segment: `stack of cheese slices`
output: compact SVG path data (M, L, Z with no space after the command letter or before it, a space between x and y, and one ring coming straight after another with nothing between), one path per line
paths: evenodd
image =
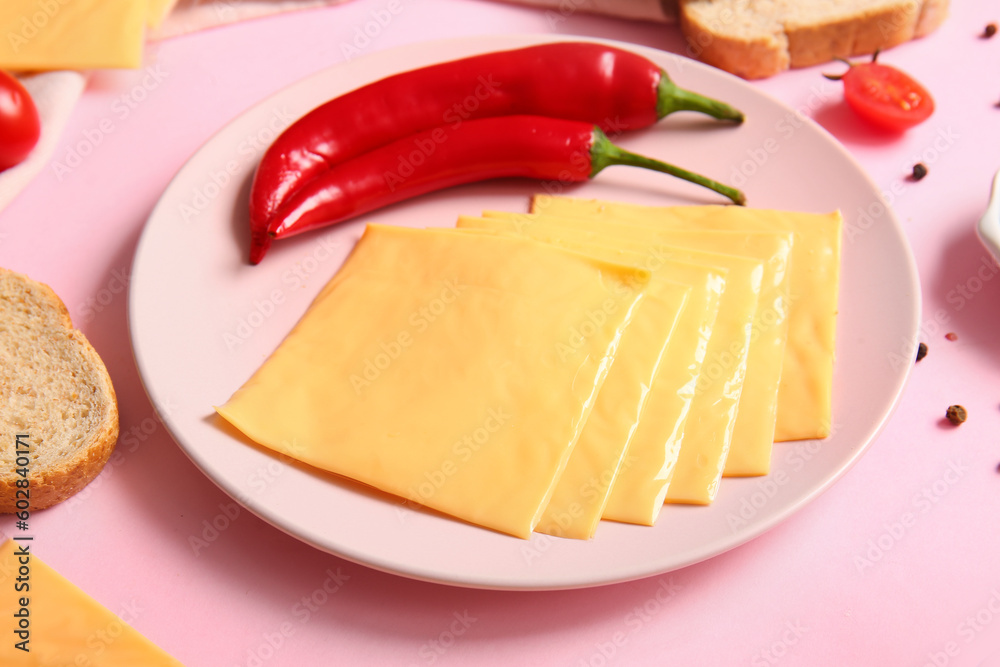
M710 504L724 476L767 475L773 442L829 436L841 231L840 213L813 214L719 206L658 208L536 195L530 214L491 212L459 219L457 229L415 229L369 225L350 258L271 357L218 412L253 440L277 452L466 521L527 539L533 531L571 538L592 538L601 519L653 526L664 503Z

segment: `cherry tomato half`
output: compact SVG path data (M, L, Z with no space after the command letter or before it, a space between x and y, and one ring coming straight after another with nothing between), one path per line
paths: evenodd
M0 172L17 164L24 160L35 146L40 136L40 121L36 107L28 92L18 80L5 72L0 71Z
M843 81L845 98L848 104L858 115L879 126L894 131L906 130L926 120L934 111L934 102L929 92L909 75L893 67L876 62L877 52L870 63L854 64L844 61L850 68L842 75L825 75L830 79Z

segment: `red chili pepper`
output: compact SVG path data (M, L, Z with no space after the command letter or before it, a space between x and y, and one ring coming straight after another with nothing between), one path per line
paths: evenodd
M743 114L728 105L678 88L658 65L636 54L613 47L593 43L561 42L475 56L406 72L374 82L319 106L285 130L265 153L255 175L250 197L251 263L258 263L270 243L265 232L275 212L293 193L331 167L402 138L440 126L455 127L469 119L508 115L535 115L586 121L614 133L646 127L678 109L698 111L720 119L743 121Z
M327 170L291 196L272 219L267 233L274 238L281 238L344 221L370 211L426 193L461 184L502 177L524 177L569 183L585 181L610 165L632 165L668 173L712 189L741 205L745 198L740 191L676 167L628 152L614 145L600 128L591 123L535 116L507 116L466 121L450 131L441 127L419 133L374 150Z

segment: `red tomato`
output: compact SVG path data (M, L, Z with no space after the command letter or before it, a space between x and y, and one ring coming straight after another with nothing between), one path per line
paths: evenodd
M40 121L36 107L29 94L20 82L5 72L0 71L0 172L23 161L35 146L40 136Z
M877 52L870 63L852 64L846 74L827 78L843 80L845 97L848 104L858 115L879 126L894 131L906 130L926 120L934 112L934 102L929 92L909 75L893 67L877 63Z

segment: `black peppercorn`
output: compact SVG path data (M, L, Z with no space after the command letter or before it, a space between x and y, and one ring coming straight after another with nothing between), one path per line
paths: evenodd
M967 411L962 405L950 405L946 411L946 418L954 425L959 425L967 420Z

